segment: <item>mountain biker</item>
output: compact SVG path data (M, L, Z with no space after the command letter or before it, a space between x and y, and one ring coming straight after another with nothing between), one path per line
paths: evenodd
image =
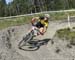
M37 17L33 17L31 21L31 23L34 29L34 27L35 27L39 29L40 33L37 34L40 35L45 35L43 34L47 31L48 25L48 21L50 17L50 15L49 14L45 14L44 16ZM37 35L36 33L35 35Z

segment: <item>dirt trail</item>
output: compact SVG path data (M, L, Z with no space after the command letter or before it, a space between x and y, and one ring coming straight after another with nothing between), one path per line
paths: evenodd
M48 30L44 36L39 36L34 39L38 39L35 41L40 41L41 40L42 41L49 40L47 44L43 45L45 44L40 45L40 48L38 50L34 51L26 51L18 49L18 44L19 42L29 29L31 26L28 24L25 25L12 27L5 30L0 31L0 60L4 60L2 59L9 60L71 60L75 59L75 47L74 46L71 48L67 48L66 46L68 42L67 41L63 41L56 38L53 39L54 35L55 35L56 30L63 28L68 27L67 22L62 23L60 22L52 22L52 20L49 24ZM75 26L75 24L73 21L71 25L71 26ZM51 40L52 38L54 42L54 43L53 45Z

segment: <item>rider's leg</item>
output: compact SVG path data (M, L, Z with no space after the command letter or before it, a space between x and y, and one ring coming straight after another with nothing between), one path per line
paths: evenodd
M42 28L39 28L40 34L43 35L44 35L44 27L40 27Z

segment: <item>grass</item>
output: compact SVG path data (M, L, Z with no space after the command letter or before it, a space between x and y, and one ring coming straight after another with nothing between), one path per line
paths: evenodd
M56 12L54 13L50 13L52 20L56 20L54 21L58 20L62 20L67 19L67 14L69 14L71 16L75 16L75 12L58 12L60 13Z
M20 18L15 18L11 19L3 20L0 21L0 29L6 28L11 26L22 25L26 23L28 23L31 18L32 17L18 17Z
M61 29L56 31L56 35L58 38L68 40L73 41L74 40L75 42L75 31L73 31L68 28L63 28L65 29ZM74 28L75 28L75 27L74 26Z
M26 24L26 23L30 22L31 18L35 16L45 15L43 14L36 14L38 15L30 16L20 17L11 19L1 20L0 21L0 29L2 29L13 26ZM54 21L62 20L66 18L67 20L67 13L72 16L74 16L75 14L75 12L66 12L68 13L62 12L58 12L60 13L54 12L56 13L49 13L51 17L51 20Z

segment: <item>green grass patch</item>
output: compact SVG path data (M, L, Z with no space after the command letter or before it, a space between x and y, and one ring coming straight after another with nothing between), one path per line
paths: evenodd
M70 40L75 40L75 31L73 31L68 28L64 28L64 29L57 30L56 32L56 36L61 39L69 40L72 41Z
M67 40L70 39L75 38L75 31L72 31L68 28L63 28L65 29L61 29L56 31L56 35L60 38L66 38Z
M6 28L12 26L21 25L25 24L29 22L32 16L30 17L22 17L10 19L5 20L1 20L0 23L0 29Z

